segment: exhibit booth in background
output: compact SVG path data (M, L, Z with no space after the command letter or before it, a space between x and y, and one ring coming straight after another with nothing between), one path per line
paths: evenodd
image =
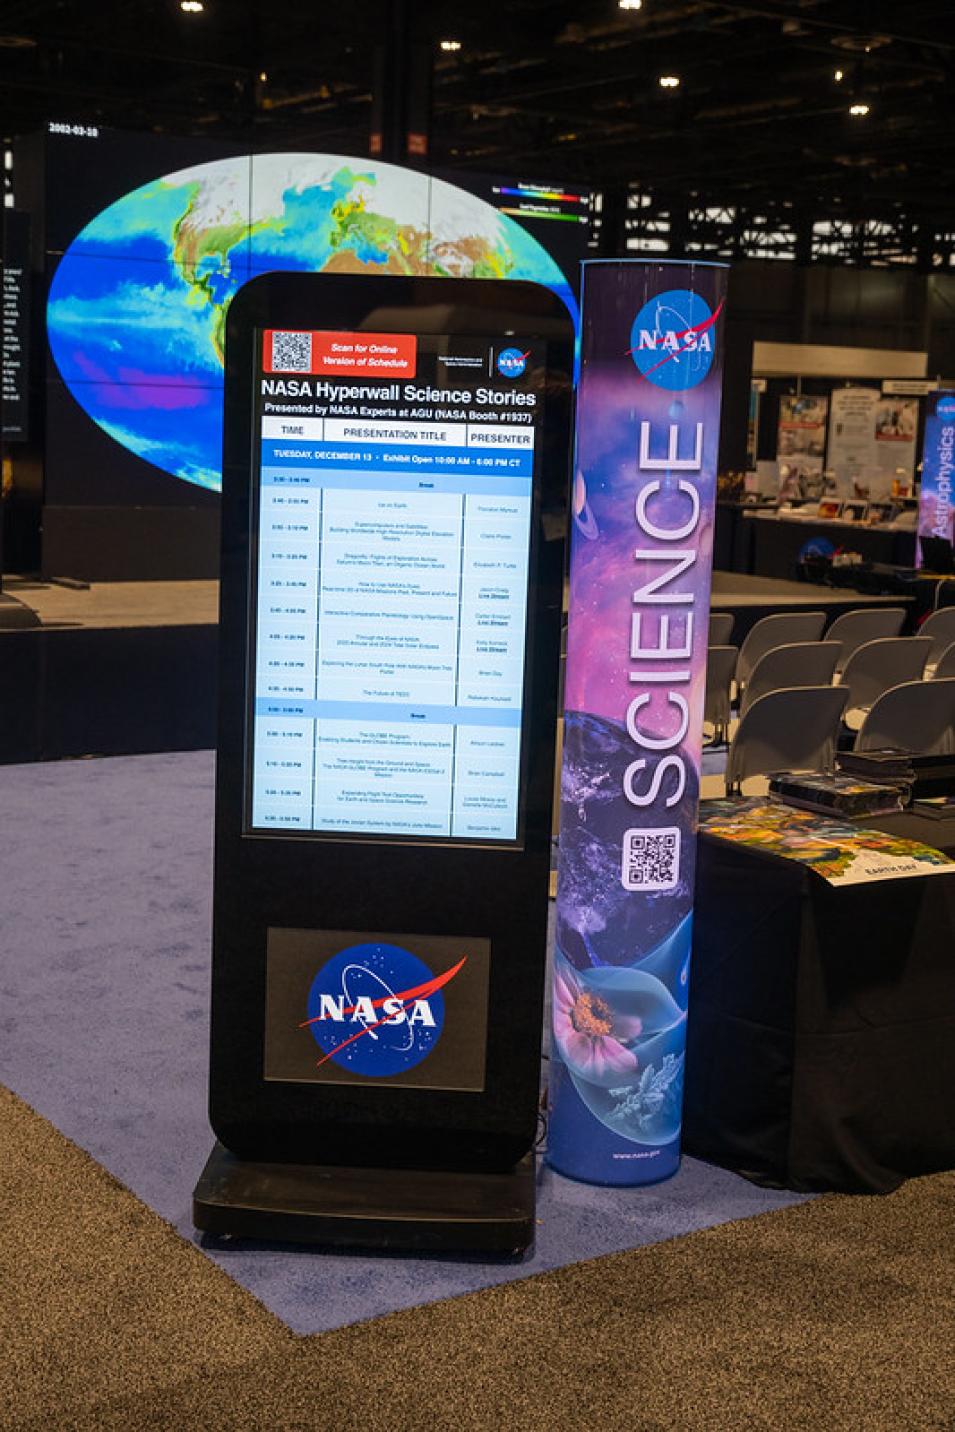
M918 470L928 395L939 385L927 375L928 352L756 341L753 346L746 475L742 488L720 503L719 566L764 577L791 579L800 575L809 559L827 560L849 551L866 561L910 567L914 563Z
M23 439L11 452L12 488L7 505L7 568L95 582L208 579L217 576L225 314L232 297L250 277L277 270L532 280L552 289L576 315L575 285L590 231L590 194L583 188L553 190L505 176L425 174L367 158L312 152L249 152L249 147L53 123L47 132L15 144L16 204L29 218L33 302L30 368L25 369Z

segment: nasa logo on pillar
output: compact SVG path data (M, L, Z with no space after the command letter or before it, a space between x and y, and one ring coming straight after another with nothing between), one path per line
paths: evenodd
M453 980L465 963L467 956L437 975L417 956L403 947L382 943L352 945L334 955L316 974L308 993L307 1016L301 1026L309 1030L319 1049L318 1066L331 1062L355 1075L377 1078L399 1075L417 1066L431 1055L441 1038L445 1028L445 1003L441 990Z
M716 324L723 306L722 301L714 313L699 294L687 289L673 289L654 296L638 311L631 328L629 354L641 375L657 387L673 391L684 391L702 382L707 376L714 360L716 347Z

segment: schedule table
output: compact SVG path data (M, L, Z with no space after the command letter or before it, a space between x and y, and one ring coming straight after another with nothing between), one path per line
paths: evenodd
M257 658L254 715L253 824L260 827L513 840L516 828L535 427L484 422L263 418L257 598Z

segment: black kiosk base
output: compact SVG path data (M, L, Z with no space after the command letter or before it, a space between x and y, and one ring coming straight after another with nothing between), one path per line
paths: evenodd
M193 1193L193 1221L198 1230L217 1236L393 1251L474 1252L508 1255L522 1254L533 1242L535 1229L535 1159L531 1152L510 1172L496 1173L362 1168L242 1161L217 1142Z

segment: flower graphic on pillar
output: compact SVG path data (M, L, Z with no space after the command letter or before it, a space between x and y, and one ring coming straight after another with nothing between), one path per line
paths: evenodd
M640 1017L615 1013L605 998L595 991L584 989L566 967L555 974L553 1026L555 1038L562 1057L568 1065L585 1077L600 1079L612 1072L631 1074L639 1067L637 1057L624 1041L636 1039L643 1029Z

